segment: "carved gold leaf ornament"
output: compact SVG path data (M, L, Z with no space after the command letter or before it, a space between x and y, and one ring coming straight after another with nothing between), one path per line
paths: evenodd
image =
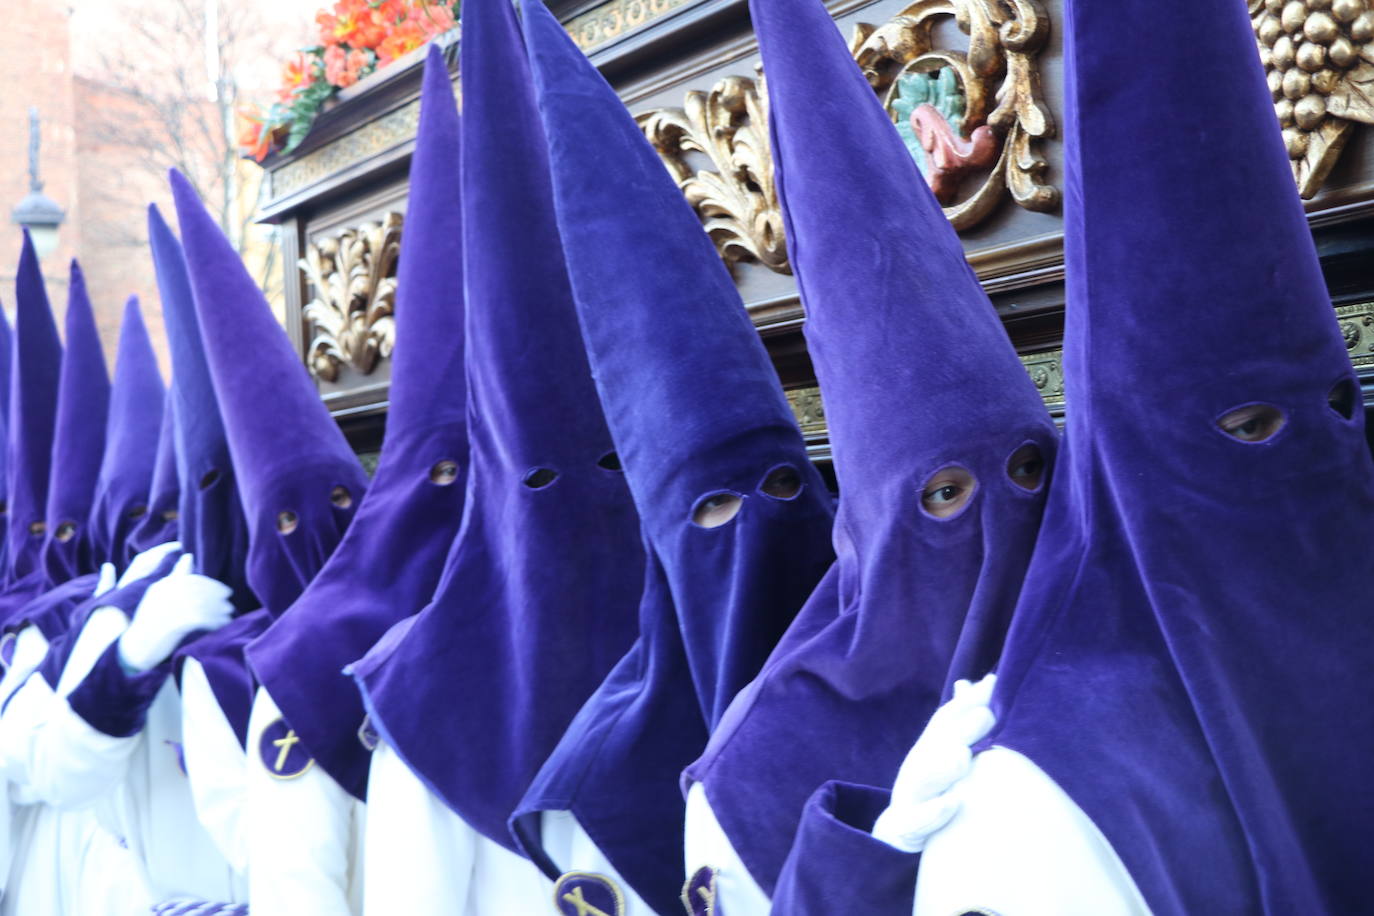
M977 178L975 190L962 200L946 202L945 213L957 230L968 229L985 219L1008 193L1017 204L1032 211L1053 211L1061 201L1058 189L1045 182L1048 165L1037 144L1055 134L1055 123L1043 99L1036 60L1049 35L1050 20L1039 0L921 0L906 7L881 27L857 24L850 42L851 52L896 122L901 118L898 104L901 78L909 74L934 74L946 69L954 75L962 96L961 132L970 140L984 126L999 139L1000 154L988 172ZM951 18L970 41L966 50L942 47L936 36L936 26ZM938 191L940 175L927 165L927 178ZM963 173L951 177L964 181Z
M391 211L379 221L366 223L307 245L305 256L298 262L310 285L313 299L302 308L311 333L305 359L313 374L326 381L338 381L341 366L347 365L360 374L371 374L380 359L390 357L394 343L395 277L403 217Z
M1374 13L1368 0L1249 0L1249 8L1260 54L1294 174L1302 198L1311 198L1319 191L1342 152L1356 123L1374 124Z
M924 135L934 138L925 171L955 229L966 229L982 221L1008 196L1025 209L1049 212L1059 206L1060 192L1044 180L1049 166L1038 145L1055 134L1055 123L1042 98L1037 61L1049 33L1050 22L1039 0L919 0L882 26L857 25L849 48L896 123L903 124L901 78L914 74L953 73L960 135L951 132L952 125L930 119L935 107L922 106ZM755 261L779 273L790 273L768 139L765 83L761 69L757 79L730 75L707 92L688 91L683 107L658 109L639 115L636 119L701 219L727 264ZM935 34L938 23L952 19L969 38L967 50L942 47ZM711 168L696 165L704 154ZM960 193L972 183L973 192Z
M782 220L773 179L773 165L768 139L766 97L752 78L731 75L717 83L708 93L689 91L682 108L657 109L636 119L699 216L725 262L731 266L743 260L754 260L780 273L789 273ZM705 154L716 170L698 170L688 161L691 153Z

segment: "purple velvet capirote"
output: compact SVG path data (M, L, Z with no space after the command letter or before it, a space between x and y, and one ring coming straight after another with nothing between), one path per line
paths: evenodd
M1030 460L1044 466L1058 445L1053 422L963 254L960 242L820 0L752 0L751 13L768 79L771 145L791 260L807 315L805 334L822 392L841 496L835 523L836 588L819 590L763 673L733 704L688 777L702 783L714 811L751 875L771 894L808 796L829 778L889 786L906 753L956 678L982 676L994 667L1031 554L1044 503L1043 473L1013 478ZM922 494L933 477L953 465L970 472L976 488L956 515L938 518L923 507ZM1028 443L1040 457L1024 458Z
M510 0L470 0L465 9L460 75L464 93L462 171L467 303L467 402L472 464L464 519L432 601L419 615L399 626L354 669L375 728L433 792L483 835L513 849L507 819L575 714L635 639L636 607L644 569L638 521L597 397L577 322L554 214L547 154L520 32ZM541 252L536 266L528 262L529 251Z
M674 911L682 884L683 800L677 783L682 769L698 756L731 698L754 676L832 560L830 497L813 466L770 362L727 271L692 210L617 96L544 6L532 1L525 6L525 30L553 170L556 210L583 334L602 403L642 523L648 559L639 615L640 638L579 713L522 802L512 823L526 851L551 872L558 869L539 846L538 812L568 809L629 884L658 912ZM728 505L738 498L738 513L717 528L692 521L707 506Z
M125 306L118 345L105 440L105 450L96 481L95 496L90 516L90 539L96 562L112 562L121 573L138 551L131 538L148 516L163 421L165 389L136 296L129 298Z
M1374 731L1363 692L1374 663L1374 556L1362 545L1374 519L1374 469L1365 443L1359 393L1290 171L1244 4L1156 0L1070 0L1066 7L1066 249L1068 297L1064 369L1069 424L1041 535L1005 649L993 702L999 725L988 740L1027 755L1080 805L1123 859L1154 913L1343 913L1367 909ZM1224 433L1218 419L1246 405L1270 405L1283 415L1281 428L1255 418Z
M444 558L462 519L468 460L464 367L462 240L459 183L459 125L452 85L442 52L432 45L425 67L421 117L410 172L410 195L398 273L396 328L387 422L380 462L352 525L323 569L279 621L247 649L250 665L310 754L338 783L363 799L370 757L357 735L365 714L356 686L341 670L372 647L392 624L414 613L431 598L444 566Z
M94 572L101 561L93 552L89 520L105 449L111 387L98 332L82 271L74 259L71 264L67 311L65 317L66 340L59 386L58 405L45 513L46 531L43 548L43 560L50 584L60 583L77 575Z
M220 409L207 365L182 248L156 207L148 207L148 230L173 368L173 381L170 387L178 493L177 514L178 536L185 550L193 554L196 571L233 588L236 608L251 609L258 604L247 584L245 574L248 532Z
M114 383L111 389L104 452L96 480L93 504L88 513L91 565L112 562L121 572L135 553L128 536L146 514L157 440L165 394L155 358L135 298L127 302L119 343ZM50 641L65 631L79 605L90 597L98 578L93 571L64 580L26 605L14 619L36 624ZM60 483L54 479L51 486L55 492ZM68 358L75 351L69 345Z
M6 520L7 553L6 588L0 596L0 620L8 629L16 612L48 586L42 555L46 525L45 517L63 352L32 243L25 230L16 280L16 313L10 398L6 469L8 505Z
M9 411L14 339L8 319L0 307L0 517L6 517L8 510L8 463ZM8 573L8 536L0 531L0 594L3 594L3 583Z
M275 618L284 612L320 570L344 532L366 490L367 476L324 404L305 367L241 259L184 176L173 169L170 176L201 339L224 426L249 533L246 577L263 607Z
M175 414L173 403L174 393L169 387L164 398L154 466L147 502L147 510L128 537L129 549L133 555L160 544L174 540L179 536L178 511L180 488L177 473Z

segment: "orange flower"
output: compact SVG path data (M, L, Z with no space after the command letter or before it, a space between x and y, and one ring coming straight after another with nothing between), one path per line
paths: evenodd
M283 84L278 93L279 100L288 105L298 92L307 88L314 82L312 67L304 54L299 52L286 62L283 72Z
M425 32L412 20L408 19L398 25L381 43L377 48L379 66L384 66L424 44L426 40Z
M237 143L240 152L250 156L258 162L262 162L271 150L272 144L272 134L266 127L265 120L256 106L246 103L237 107L235 114L238 128Z

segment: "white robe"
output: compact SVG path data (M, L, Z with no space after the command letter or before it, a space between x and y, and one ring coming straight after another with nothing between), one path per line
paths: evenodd
M553 913L553 884L533 863L479 833L435 796L384 741L373 752L369 774L368 815L365 848L366 889L364 913L368 916L389 916L400 913L422 916L494 916Z
M1149 910L1121 860L1098 828L1059 786L1022 754L996 746L975 756L971 771L951 789L962 803L951 822L931 836L922 855L913 910L914 916L944 916L968 912L989 912L1007 916L1148 916ZM700 784L694 784L688 794L686 845L688 875L704 865L717 869L716 901L720 910L733 916L768 916L770 902L750 876L717 819Z
M250 883L249 909L254 916L294 916L303 912L318 916L354 916L362 912L364 889L361 846L366 825L366 809L321 768L315 764L291 779L274 778L262 761L259 750L263 730L281 717L280 710L265 690L259 689L253 707L248 730L246 829ZM391 913L408 913L403 908Z
M172 679L162 685L149 708L145 728L131 737L112 737L92 727L73 710L66 699L127 625L127 617L116 608L102 608L93 613L78 638L54 696L41 678L30 678L11 703L13 709L22 699L28 709L44 708L27 749L28 799L66 810L93 808L97 820L131 856L121 866L125 886L141 888L144 898L135 902L126 895L108 895L99 909L89 909L89 914L146 912L149 906L170 899L190 897L219 902L242 900L245 889L198 820L188 778L181 768L182 702ZM83 869L81 881L97 886L117 879L105 869Z

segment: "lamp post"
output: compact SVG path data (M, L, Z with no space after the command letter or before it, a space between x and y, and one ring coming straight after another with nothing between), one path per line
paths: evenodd
M65 217L65 211L54 201L43 193L43 184L39 176L40 124L37 107L29 107L29 194L12 210L12 221L28 229L37 255L41 258L49 254L57 247L58 229Z

